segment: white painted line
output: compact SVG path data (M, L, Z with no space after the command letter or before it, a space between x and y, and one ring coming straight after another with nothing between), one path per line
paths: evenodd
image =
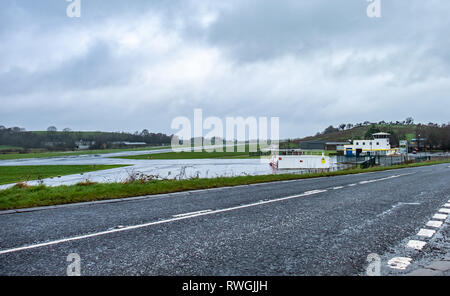
M435 233L437 231L433 230L425 229L421 229L417 235L419 236L431 238L429 237L432 237Z
M426 242L415 240L410 240L407 245L407 247L412 248L418 250L422 250L422 249L426 244Z
M338 187L333 187L333 190L337 190L345 188L342 186L336 186Z
M450 209L446 208L442 208L438 211L442 213L450 214Z
M433 217L433 219L443 220L447 219L448 215L442 214L435 214Z
M348 187L353 187L357 185L358 184L349 184Z
M411 258L403 257L395 257L397 258L392 258L392 259L388 261L388 266L393 269L404 270L411 264L412 260Z
M443 206L446 207L450 207L450 203L447 203Z
M410 174L404 174L400 175L395 175L383 178L371 180L358 182L360 183L358 184L366 184L376 182L387 180L400 177L403 176L408 175Z
M180 217L191 216L193 215L205 213L213 211L209 209L208 210L204 210L195 212L180 214L171 216L176 218Z
M441 221L429 221L426 225L429 227L440 228L442 226L443 222Z
M265 204L268 204L298 198L316 194L328 191L326 190L313 190L297 195L290 196L271 200L255 202L255 203L217 210L194 214L187 216L178 217L164 220L126 227L118 229L114 229L105 231L63 239L53 241L15 248L0 251L0 255L25 250L31 249L63 243L73 241L115 233L125 231L143 228L151 226L164 224L193 218L203 216L215 214L220 213L228 212L240 209L248 208Z

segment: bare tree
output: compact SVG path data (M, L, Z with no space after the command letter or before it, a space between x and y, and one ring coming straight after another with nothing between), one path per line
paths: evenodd
M412 125L414 123L414 119L411 117L409 117L403 122L408 125Z

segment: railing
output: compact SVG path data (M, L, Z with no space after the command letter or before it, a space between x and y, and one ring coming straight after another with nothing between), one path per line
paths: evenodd
M431 155L412 157L409 158L405 155L386 156L380 155L375 156L336 156L336 162L342 164L347 164L355 166L359 166L362 168L366 168L377 165L384 166L388 166L399 165L407 163L421 162L433 160L450 160L450 158L448 155L442 156L435 156Z

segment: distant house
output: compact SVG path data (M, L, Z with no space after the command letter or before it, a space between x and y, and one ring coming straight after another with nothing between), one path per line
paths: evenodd
M90 141L78 140L80 141L76 141L75 144L76 149L81 150L86 150L90 149L91 146L95 145L96 142L94 141Z
M350 144L350 142L326 142L325 145L325 150L332 151L344 151L345 144L346 145Z
M49 141L45 142L42 142L43 145L47 147L56 147L65 145L67 143L60 141Z
M325 150L325 147L326 141L303 141L305 142L300 142L300 149L303 150Z
M317 141L306 141L304 142L300 142L300 149L303 150L319 150L338 151L342 151L344 150L344 146L350 144L349 142L337 142Z
M145 142L136 142L120 141L115 141L117 142L112 142L113 145L118 146L127 146L136 147L141 146L145 146L148 144Z

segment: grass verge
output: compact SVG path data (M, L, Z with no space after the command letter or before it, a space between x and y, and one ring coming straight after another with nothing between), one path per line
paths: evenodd
M450 159L446 161L432 161L420 163L408 164L389 167L376 167L368 169L356 169L334 172L298 175L294 174L272 175L228 177L209 179L170 180L142 182L103 184L97 184L93 183L68 186L48 187L44 186L24 187L17 186L9 189L0 191L0 210L25 208L83 202L112 199L168 193L230 186L234 186L288 180L313 178L343 175L412 167L450 163Z
M114 168L123 167L123 165L65 165L61 166L51 165L46 166L0 166L0 185L34 180L38 180L46 178L56 177L66 175L77 174L95 171L110 169Z

